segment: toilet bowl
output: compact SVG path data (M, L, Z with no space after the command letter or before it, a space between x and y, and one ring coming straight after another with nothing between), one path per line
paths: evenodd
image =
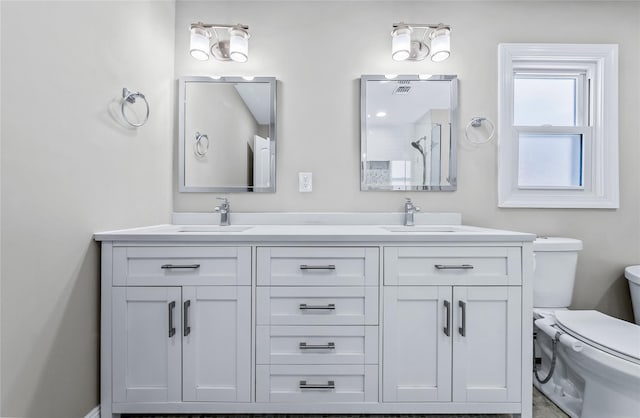
M535 331L534 344L536 358L541 361L541 366L534 378L534 385L573 418L640 418L640 326L608 316L596 311L576 311L567 309L571 302L578 251L582 249L581 241L564 238L536 239L534 246L536 265L533 282Z
M544 368L538 373L547 376L552 359L552 342L560 332L557 350L556 367L550 380L543 385L534 378L534 384L569 415L573 418L636 418L640 416L640 326L608 316L596 311L582 311L560 310L537 319L535 323L539 334L543 333L544 337L538 336L536 343L542 351L541 355Z

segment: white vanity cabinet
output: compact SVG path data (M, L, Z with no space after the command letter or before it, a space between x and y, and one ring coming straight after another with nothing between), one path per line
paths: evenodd
M248 402L250 393L251 302L250 287L246 286L198 287L114 287L113 292L113 395L116 402L238 401Z
M385 247L383 367L383 402L519 402L521 398L521 258L519 249L509 247Z
M102 356L103 372L109 366L111 378L110 389L114 410L120 406L126 411L130 405L167 404L185 402L249 402L251 398L252 343L251 252L251 247L161 246L118 245L105 244L102 250L113 250L103 258L103 273L112 271L103 284L103 300L110 299L110 309L103 309L103 320L111 323L111 332L103 332L103 337L110 341L110 357ZM105 311L110 312L108 320Z
M379 247L317 247L257 247L257 281L256 402L305 404L312 403L378 402L378 367Z
M209 225L199 233L196 226L171 225L96 234L102 243L101 312L101 417L119 418L121 414L464 414L511 414L515 417L531 418L531 282L533 264L532 235L461 226L404 231L369 225L271 225L239 226L228 231Z

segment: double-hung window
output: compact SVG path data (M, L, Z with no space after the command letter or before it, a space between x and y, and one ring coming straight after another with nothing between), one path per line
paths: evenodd
M500 44L499 49L500 60L499 107L499 207L618 208L617 101L617 45L518 44Z

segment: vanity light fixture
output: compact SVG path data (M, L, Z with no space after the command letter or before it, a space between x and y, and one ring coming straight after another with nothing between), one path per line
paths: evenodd
M241 24L231 25L211 24L199 22L190 24L190 53L195 59L203 61L208 60L210 55L221 61L227 61L232 60L238 62L246 62L248 59L248 40L250 36L248 31L249 27ZM220 35L216 29L222 29L226 30L226 36Z
M437 24L409 24L401 22L393 25L393 29L391 33L392 39L392 58L397 61L411 60L412 61L420 61L425 59L431 52L431 60L435 62L440 62L446 60L450 54L450 26L441 23Z

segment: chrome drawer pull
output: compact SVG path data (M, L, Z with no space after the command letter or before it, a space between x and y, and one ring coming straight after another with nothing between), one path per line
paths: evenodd
M443 331L446 336L450 336L450 302L446 300L444 302L444 306L446 311L445 316L446 314L446 324Z
M335 310L335 304L332 303L327 305L308 305L303 303L299 305L299 309L302 310Z
M466 304L465 302L460 300L458 305L461 309L461 325L458 330L459 334L464 337L466 336Z
M335 270L336 266L332 264L328 265L308 265L302 264L304 265L300 265L300 270Z
M176 329L174 325L174 321L173 312L175 308L177 302L173 301L168 304L168 319L169 331L168 335L170 339L171 338L175 335L176 331Z
M189 300L185 301L183 305L184 305L183 310L184 308L183 319L183 326L184 330L183 334L185 337L190 335L191 329L189 325L189 317L188 315L191 302L192 301Z
M306 380L301 380L299 383L299 388L302 389L328 390L334 390L335 388L335 381L331 380L330 380L325 384L308 384Z
M434 267L439 270L457 270L459 269L464 270L473 269L474 267L473 265L467 264L455 265L451 265L435 264Z
M161 269L198 269L200 266L200 264L179 265L170 264L166 264L161 266Z
M329 342L325 345L309 345L305 342L300 342L299 345L299 349L303 350L318 349L326 349L331 350L335 349L335 343L333 342Z

